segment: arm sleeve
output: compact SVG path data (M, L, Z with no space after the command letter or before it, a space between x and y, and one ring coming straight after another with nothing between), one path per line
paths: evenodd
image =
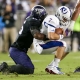
M55 21L53 21L49 23L48 26L48 32L55 32L55 29L60 26L54 22Z
M37 34L35 33L39 33L39 30L35 29L30 29L32 35Z
M41 27L40 21L39 21L36 19L32 19L30 23L31 27L30 28L31 33L34 35L36 33L40 32L40 25Z
M56 27L52 25L53 26L49 25L48 26L48 32L55 32L55 29Z
M59 27L59 19L55 16L49 16L45 19L44 23L45 27L46 25L48 29L47 28L47 32L55 32L55 28Z

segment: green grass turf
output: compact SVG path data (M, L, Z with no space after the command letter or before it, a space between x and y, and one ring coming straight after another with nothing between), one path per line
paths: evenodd
M80 52L75 52L77 53L70 53L65 59L60 62L60 67L62 71L66 73L65 75L57 75L49 74L45 72L45 67L53 60L54 56L53 54L49 55L45 55L33 54L29 53L27 54L31 57L33 64L34 62L35 67L35 71L34 74L30 75L23 75L13 74L9 74L9 75L5 73L5 74L0 73L0 80L80 80L80 73L73 73L73 72L77 66L80 66ZM14 64L14 63L10 57L9 58L8 54L2 54L1 52L0 57L0 63L4 61L5 61L9 64L12 65L10 64Z

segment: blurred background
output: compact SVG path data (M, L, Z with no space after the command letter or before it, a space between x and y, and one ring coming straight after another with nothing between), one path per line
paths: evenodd
M18 34L18 32L20 29L23 23L23 22L27 16L29 16L31 12L31 8L38 4L39 5L41 5L45 7L47 11L48 14L54 15L58 7L63 5L64 6L68 6L73 12L73 10L75 6L76 0L0 0L0 53L8 53L8 50L10 46L15 40ZM71 46L71 50L75 52L80 51L80 16L79 16L74 26L74 30L69 34L69 36L64 39L67 43L68 44L72 45ZM33 53L35 53L33 46L31 46L30 51Z

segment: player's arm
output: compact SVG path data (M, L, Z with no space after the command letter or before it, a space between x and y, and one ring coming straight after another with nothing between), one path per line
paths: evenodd
M45 40L43 41L50 40L56 40L61 39L65 36L57 34L54 32L48 32L48 38L46 37L47 36L41 33L37 30L33 30L32 35L33 33L34 38L41 40Z
M58 40L63 38L63 35L60 35L55 32L55 30L59 25L59 21L54 15L52 19L51 17L51 21L48 21L50 22L46 24L48 28L48 38L51 40Z
M73 14L71 19L71 23L69 29L72 30L73 30L73 29L75 22L77 19L80 13L80 1L75 8L75 10Z
M48 34L48 38L51 40L57 40L61 37L59 35L54 32L49 32Z
M51 40L56 40L63 39L64 35L65 34L58 34L54 32L48 32L48 38Z
M35 33L34 36L34 38L41 40L45 40L43 41L50 40L46 37L47 36L43 34L39 32L40 33Z
M36 20L34 17L31 21L31 26L30 30L34 38L41 40L45 40L44 41L49 39L46 37L47 36L41 33L40 32L40 28L41 24L39 20Z
M37 29L36 27L30 30L32 34L35 39L44 40L44 41L48 40L48 39L45 34L40 33L39 29Z

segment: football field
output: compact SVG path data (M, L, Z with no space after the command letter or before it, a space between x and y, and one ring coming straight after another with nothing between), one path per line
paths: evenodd
M73 72L77 66L80 66L80 52L73 53L73 52L69 54L65 59L60 62L60 65L61 71L65 72L65 75L56 75L50 74L45 72L45 67L53 60L54 56L53 54L47 55L49 54L45 55L34 54L28 53L28 54L32 60L32 62L33 62L35 66L35 70L34 74L30 75L19 75L15 73L14 74L0 73L0 80L80 80L80 73L73 73ZM0 63L2 63L4 61L8 63L10 65L14 64L14 63L11 58L10 58L8 54L4 54L0 53Z

